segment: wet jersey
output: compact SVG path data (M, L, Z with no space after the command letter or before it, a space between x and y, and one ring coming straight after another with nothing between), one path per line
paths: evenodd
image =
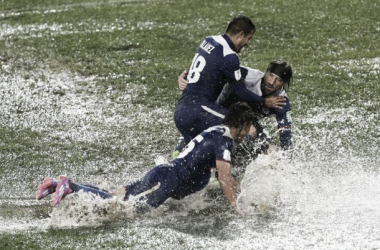
M169 198L180 199L201 190L206 187L211 176L211 168L216 167L216 160L231 162L230 154L233 144L233 140L231 136L229 128L223 125L211 127L194 138L185 148L177 158L169 163L156 166L152 169L141 179L126 185L125 199L129 199L131 195L136 197L137 201L141 201L153 207L157 207ZM70 188L75 192L83 191L92 193L105 199L113 197L109 191L101 189L95 186L87 184L80 184L69 182ZM140 212L145 212L145 207L137 204L137 207Z
M235 46L230 38L225 34L223 35L207 37L200 45L190 67L187 79L189 83L183 92L182 97L183 98L193 97L197 99L203 99L207 102L215 102L220 94L225 84L228 83L231 87L232 91L243 101L255 100L256 103L264 104L265 100L249 91L245 87L243 80L247 73L246 69L240 67L240 61L238 55L234 50Z
M206 37L199 47L193 59L187 78L189 83L183 92L183 96L193 96L199 98L203 98L208 101L215 102L222 90L226 82L235 83L241 80L241 72L239 59L234 49L235 46L227 35L220 35L218 36L214 36Z
M175 124L187 143L193 138L206 129L212 126L220 125L226 112L226 109L216 104L216 101L226 83L231 86L232 91L238 96L241 101L255 100L259 103L264 103L266 99L256 95L245 87L243 79L247 73L246 68L241 68L239 58L235 51L235 47L231 39L225 34L223 35L207 37L201 44L197 50L197 52L193 59L187 78L189 83L182 93L182 96L176 106L174 117Z
M187 143L196 136L206 129L212 126L220 125L226 112L226 109L216 105L215 101L221 92L226 82L236 83L240 81L242 85L240 66L238 55L234 52L234 45L231 40L227 35L220 35L207 37L200 45L194 58L187 77L189 83L183 92L182 96L176 106L174 117L175 124Z
M230 131L228 127L222 125L211 127L200 134L190 141L176 159L172 163L178 170L178 174L179 178L189 175L197 171L201 172L208 171L212 168L216 167L216 160L231 162L230 154L233 144L233 140L230 134Z
M284 89L281 89L273 95L280 96L284 96L286 100L286 104L283 108L277 109L269 108L264 106L258 105L254 102L250 103L253 110L256 112L257 116L263 118L272 115L276 115L276 119L280 130L280 134L281 146L283 149L287 149L292 146L291 137L291 109L290 102ZM264 82L264 75L266 74L258 70L245 67L247 74L244 80L245 85L247 89L259 96L263 96ZM217 101L217 104L227 108L231 105L240 99L231 91L231 89L226 85L222 92Z
M201 190L207 185L211 176L211 168L216 167L216 160L231 162L230 154L233 144L233 140L228 127L221 125L212 127L203 132L190 141L180 155L174 160L169 163L156 166L145 175L142 179L127 185L126 199L130 196L138 196L144 193L143 200L152 207L157 207L170 197L176 199L180 199L186 196Z

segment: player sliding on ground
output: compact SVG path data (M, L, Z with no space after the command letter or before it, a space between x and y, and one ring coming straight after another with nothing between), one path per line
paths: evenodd
M226 197L233 208L236 209L236 184L235 180L231 175L231 151L234 143L241 143L244 138L249 132L252 122L256 120L251 109L248 104L240 102L232 105L229 109L223 121L222 125L211 127L201 133L189 142L185 148L178 157L169 163L156 166L152 169L141 179L135 182L129 184L114 192L110 192L91 185L75 183L70 179L62 175L58 182L50 178L45 178L42 184L38 187L37 198L39 200L50 194L53 194L53 206L56 206L62 199L68 195L79 191L88 192L98 195L103 198L110 198L122 192L123 200L128 200L130 196L142 196L138 199L140 204L146 204L152 207L157 207L167 200L168 198L181 199L188 195L192 194L205 188L209 181L211 174L211 169L216 168L218 172L218 179Z

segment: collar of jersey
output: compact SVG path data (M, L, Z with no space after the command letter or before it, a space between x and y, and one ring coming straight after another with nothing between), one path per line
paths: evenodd
M226 136L232 139L233 139L231 135L229 127L225 125L222 126L225 127L225 131L223 135L224 136Z
M227 42L231 49L235 52L236 52L235 50L235 46L231 39L230 38L227 34L223 34L222 36Z

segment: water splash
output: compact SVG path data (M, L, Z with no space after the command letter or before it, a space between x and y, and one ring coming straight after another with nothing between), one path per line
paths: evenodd
M268 213L283 202L292 197L293 197L302 190L303 184L299 169L296 164L292 164L288 158L279 152L275 152L269 155L259 155L256 160L249 165L246 170L240 185L241 191L238 197L238 208L248 214L263 214Z
M138 214L132 202L124 202L119 198L115 197L108 199L103 199L98 196L95 196L91 194L80 191L80 192L69 195L59 203L59 205L55 207L50 215L51 217L50 226L58 228L88 227L97 227L105 224L136 217Z

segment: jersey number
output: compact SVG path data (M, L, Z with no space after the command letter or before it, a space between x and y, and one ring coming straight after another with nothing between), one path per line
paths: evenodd
M199 143L205 138L200 134L201 135L196 136L194 139L189 142L183 150L177 157L178 158L183 158L191 152L194 148L196 144L196 142Z
M200 77L200 74L206 65L206 61L205 58L197 53L196 54L192 62L188 76L188 79L189 83L194 83L198 81Z

